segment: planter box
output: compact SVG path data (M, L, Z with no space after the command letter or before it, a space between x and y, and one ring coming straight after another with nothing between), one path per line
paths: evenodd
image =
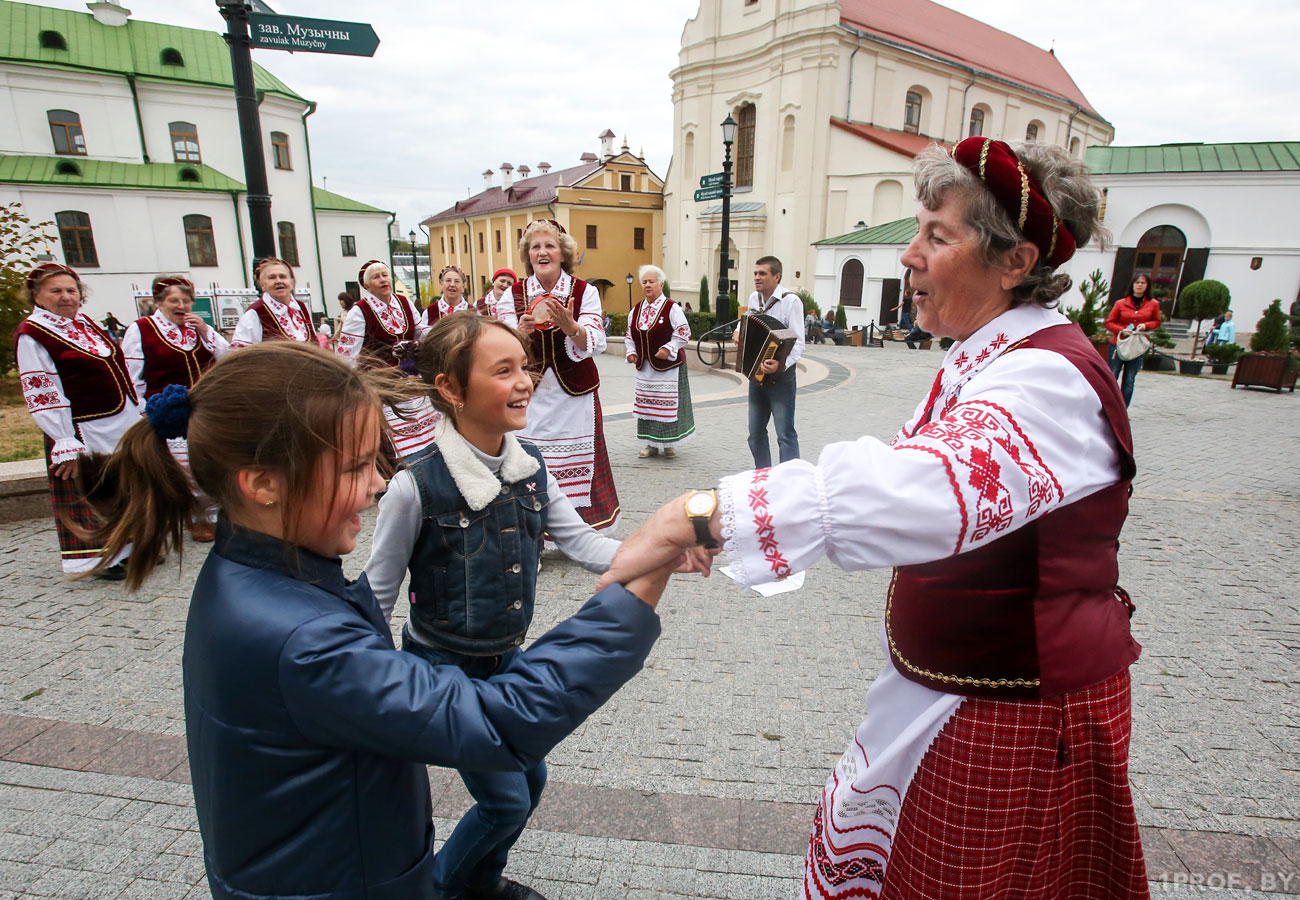
M848 334L848 345L856 347L861 347L864 333L861 329L855 329Z
M1180 374L1189 375L1200 375L1205 364L1204 362L1179 359L1178 362L1178 369Z
M1160 353L1148 353L1144 361L1143 368L1150 371L1175 371L1177 367L1175 359L1164 354Z
M1217 375L1224 375L1228 374L1228 370L1232 364L1230 363L1212 363L1211 366L1212 374Z
M1285 387L1294 393L1296 382L1296 372L1288 370L1288 356L1278 354L1246 353L1238 361L1232 385L1233 389L1239 385L1245 387L1254 386L1271 388L1280 393Z

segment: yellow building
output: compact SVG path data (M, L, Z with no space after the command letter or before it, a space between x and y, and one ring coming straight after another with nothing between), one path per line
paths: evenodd
M466 274L474 297L486 293L493 271L506 266L522 277L525 269L518 253L518 242L527 223L537 218L555 219L578 243L580 259L575 274L597 287L606 311L628 310L628 275L635 279L639 265L662 263L663 181L624 144L620 153L613 152L613 132L601 134L602 154L584 153L579 166L555 170L547 163L539 163L536 175L525 164L516 169L508 162L500 166L501 185L494 184L494 171L484 171L485 190L421 222L429 234L431 267L435 275L446 265L457 264ZM633 302L641 296L640 287L632 286Z

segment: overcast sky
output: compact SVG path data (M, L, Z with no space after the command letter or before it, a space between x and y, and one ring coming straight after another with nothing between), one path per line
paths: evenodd
M665 0L637 7L561 0L479 0L388 0L360 5L353 0L267 0L281 14L371 22L382 41L373 59L255 49L254 59L320 107L309 120L315 184L398 214L403 233L425 217L482 188L483 169L548 161L557 167L576 165L582 152L598 150L597 135L608 126L663 177L671 154L671 69L676 66L682 28L698 7L698 0ZM1187 0L1175 5L1116 0L1093 0L1085 7L1032 0L950 0L946 5L1044 48L1052 48L1093 106L1116 127L1116 144L1300 139L1300 4L1293 0ZM140 19L221 31L225 28L213 0L120 0ZM83 0L36 0L43 4L85 11Z

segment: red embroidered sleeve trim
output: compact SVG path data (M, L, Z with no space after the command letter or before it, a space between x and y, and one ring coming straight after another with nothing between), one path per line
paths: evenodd
M1033 457L1039 468L1051 481L1058 502L1064 501L1064 491L1059 481L1037 452L1033 443L1023 431L1009 411L998 405L989 401L977 400L971 402L967 405L981 405L990 407L1000 413L1007 423L1014 431L1025 447ZM1010 455L1018 460L1017 456L1010 447L1003 445ZM1022 465L1021 468L1029 475L1029 470Z
M792 574L788 561L781 552L779 542L776 537L773 517L768 511L769 504L767 490L764 485L770 474L770 469L759 469L754 474L747 497L748 502L753 518L758 544L777 579L783 579Z

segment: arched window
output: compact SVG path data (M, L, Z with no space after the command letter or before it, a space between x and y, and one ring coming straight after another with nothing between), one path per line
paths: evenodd
M42 49L62 50L65 51L68 49L65 38L60 32L52 30L46 30L39 33L39 42Z
M180 169L178 175L178 179L183 182L197 183L201 182L201 178L197 170L191 167L187 166Z
M787 115L784 120L782 132L781 157L781 171L786 172L792 171L794 158L795 132L795 120L793 115Z
M907 132L916 133L920 132L923 97L918 91L912 90L907 92L905 102L905 109L903 130Z
M1039 140L1044 128L1041 122L1034 120L1029 123L1026 129L1025 139L1027 142Z
M173 148L175 162L201 162L196 126L192 123L180 121L169 122L170 138Z
M279 256L293 267L300 266L295 226L291 223L286 221L277 222L279 249Z
M877 184L873 193L872 224L884 224L899 219L902 213L903 189L901 182L893 179L885 179Z
M1175 226L1166 224L1153 227L1145 232L1138 241L1134 261L1132 278L1144 273L1150 280L1152 292L1168 296L1176 289L1180 272L1184 259L1187 243L1186 235Z
M162 65L183 67L185 65L183 56L176 48L164 48L160 54L160 62Z
M982 136L984 133L986 116L985 111L982 107L977 106L971 110L968 131L968 137Z
M751 102L741 106L737 112L736 118L738 125L736 143L736 187L752 187L754 178L754 166L756 115L756 108Z
M212 222L210 217L197 214L183 216L184 231L190 266L194 267L218 265Z
M693 132L687 132L683 140L682 163L682 169L684 177L689 184L695 179L695 141Z
M839 301L842 305L860 307L862 299L864 268L862 262L856 259L847 260L841 270Z
M1069 149L1070 155L1077 158L1079 156L1081 143L1080 138L1074 137L1070 139Z
M55 152L62 155L87 155L79 114L68 110L48 110L47 114L52 136Z
M271 132L271 141L275 168L288 170L292 169L288 136L285 132Z
M76 163L69 161L60 161L56 167L56 175L80 176L82 173L80 168Z
M68 266L83 267L99 267L89 215L82 211L63 211L56 213L56 221L65 262Z

